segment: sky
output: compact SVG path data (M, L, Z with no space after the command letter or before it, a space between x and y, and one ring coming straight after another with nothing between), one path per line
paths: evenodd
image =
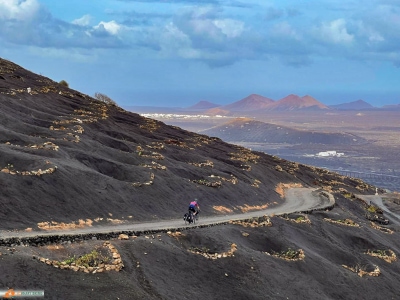
M57 81L66 80L72 88L91 95L97 92L106 94L122 106L164 106L187 107L203 100L222 105L232 103L254 93L278 100L290 94L309 95L328 105L350 102L361 99L375 106L400 103L400 0L217 0L4 0L0 0L0 57L10 60L29 70Z

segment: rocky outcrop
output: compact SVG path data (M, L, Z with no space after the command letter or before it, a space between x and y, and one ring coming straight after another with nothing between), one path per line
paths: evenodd
M369 276L376 277L380 275L381 273L381 272L378 266L377 267L376 265L374 270L369 272L364 269L366 268L364 268L359 265L353 266L355 267L350 267L346 265L342 265L342 267L351 271L355 273L361 277L365 276Z
M234 256L234 253L237 249L237 245L235 244L231 244L231 248L229 251L221 253L208 253L207 250L203 249L193 248L194 249L189 249L188 251L194 254L200 255L208 259L214 260L223 258L232 257Z
M252 219L252 220L233 221L229 221L230 224L240 225L244 227L253 227L251 228L259 227L263 227L267 226L268 227L272 226L272 223L269 217L268 216L264 216L264 217Z
M324 218L324 222L325 221L336 224L347 226L355 227L359 227L361 226L352 220L350 219L339 220L335 220L328 218Z

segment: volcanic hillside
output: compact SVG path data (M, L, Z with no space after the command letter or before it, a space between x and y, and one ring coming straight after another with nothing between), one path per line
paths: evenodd
M229 111L240 111L238 112L247 111L253 111L266 108L270 106L270 105L275 102L272 99L255 94L251 94L245 98L231 104L220 107L221 109Z
M8 61L0 59L0 282L3 290L44 290L45 299L322 299L396 299L400 293L398 278L400 269L397 257L400 251L397 222L387 224L381 209L361 199L359 194L374 194L376 188L361 181L225 143L219 139L193 133L155 121L104 103L26 70ZM190 199L199 198L201 208L200 223L209 216L242 213L282 205L286 187L314 187L316 195L323 198L333 195L336 204L322 211L316 210L230 222L224 225L178 228L120 236L110 231L109 223L150 221L157 222L161 219L181 219ZM39 235L49 229L68 229L67 234ZM33 234L32 238L5 238L5 234ZM73 229L84 226L86 234L74 234ZM103 234L92 234L95 224L97 229L108 230ZM133 232L136 224L128 224ZM397 198L391 205L397 206Z
M295 111L302 110L302 111L306 110L310 111L327 110L330 108L318 101L314 98L308 95L301 97L297 95L291 94L273 103L266 108L266 110L273 111Z
M217 214L216 206L227 205L234 210L243 205L255 206L278 200L281 196L274 190L280 182L299 182L307 186L316 180L314 170L306 166L294 167L293 163L225 143L219 139L193 133L127 112L115 106L111 106L59 84L49 79L32 73L6 60L1 60L0 68L0 150L1 208L0 212L1 226L9 229L35 227L42 222L69 222L81 219L122 219L135 221L179 216L185 209L189 200L196 198L201 199L204 214ZM277 165L288 171L296 170L291 173L277 171ZM296 176L296 172L301 172L301 178Z
M225 112L224 114L245 113L257 112L260 113L271 111L314 111L329 110L330 108L324 104L320 102L311 96L307 95L302 97L292 94L285 97L277 101L271 99L260 95L252 94L244 98L228 105L217 107L219 109ZM205 112L209 114L214 114L214 110L210 110Z
M355 135L347 133L329 133L309 131L293 129L293 128L266 123L245 118L239 118L227 123L202 131L202 133L212 136L218 137L227 142L244 142L267 143L281 143L296 144L300 143L305 144L346 145L351 145L363 143L367 143L365 139Z

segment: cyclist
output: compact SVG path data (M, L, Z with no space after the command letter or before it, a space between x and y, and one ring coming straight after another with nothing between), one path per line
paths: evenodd
M199 204L198 203L196 198L194 201L190 202L189 207L189 211L193 212L193 215L196 216L199 214L200 210Z

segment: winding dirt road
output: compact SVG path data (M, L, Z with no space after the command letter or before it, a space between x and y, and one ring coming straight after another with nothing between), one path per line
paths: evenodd
M325 196L319 190L308 188L289 188L286 192L284 201L278 205L267 209L239 214L207 217L201 217L196 225L201 226L221 224L225 223L231 220L241 220L268 215L279 215L311 210L322 209L333 206L335 203L334 196L325 192ZM17 232L0 232L0 239L15 238L26 238L38 236L54 236L69 235L106 233L127 231L134 232L171 230L189 227L193 227L193 225L184 225L183 219L166 220L153 222L144 222L105 226L96 226L77 229L47 231Z
M374 204L380 208L386 213L385 217L390 221L395 224L399 226L400 224L400 215L388 209L384 204L381 196L379 195L355 195L358 197L364 200L368 203L370 204Z

